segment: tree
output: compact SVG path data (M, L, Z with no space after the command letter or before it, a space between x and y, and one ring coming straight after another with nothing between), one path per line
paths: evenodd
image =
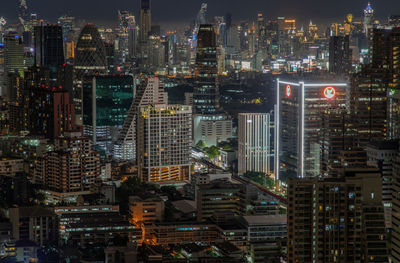
M196 145L197 148L202 149L206 146L205 142L201 140L199 140Z
M255 182L268 188L268 189L272 189L275 185L275 183L274 179L273 179L266 174L262 172L248 171L243 175L243 176Z
M220 149L216 146L212 146L210 147L205 149L205 153L207 154L210 159L214 159L218 157L220 153L219 150Z

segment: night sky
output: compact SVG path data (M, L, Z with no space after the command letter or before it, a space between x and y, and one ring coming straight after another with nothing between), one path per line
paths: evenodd
M367 0L208 0L152 0L153 20L156 22L188 22L196 16L202 2L208 2L208 13L210 18L216 15L225 15L226 12L231 12L235 21L246 19L252 19L256 17L257 12L262 12L266 16L272 18L279 16L293 16L298 19L307 21L311 18L315 21L328 22L329 20L342 19L347 13L352 13L357 17L361 16L362 9L367 5ZM117 17L117 9L133 11L137 16L139 7L139 0L27 0L30 11L38 13L41 18L45 18L53 21L62 14L72 15L78 18L84 18L88 21L99 22L107 22L116 21ZM400 14L400 0L376 0L371 2L378 17L385 18L392 14ZM17 4L18 0L1 0L0 16L4 16L7 20L15 21L17 13Z

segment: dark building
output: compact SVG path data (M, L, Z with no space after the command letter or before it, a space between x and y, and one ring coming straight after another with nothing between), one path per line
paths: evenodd
M10 220L13 226L13 237L17 240L30 240L36 242L40 246L44 246L48 244L58 245L58 218L56 214L50 209L45 208L37 206L33 206L31 207L27 207L9 208L9 214Z
M194 107L193 112L199 114L213 114L217 112L219 107L219 96L217 79L218 67L217 55L216 36L213 25L200 25L198 34L197 47L195 71L196 83L194 90L193 99Z
M288 190L288 263L305 262L388 262L384 218L384 213L382 201L381 175L378 169L350 169L343 172L340 178L289 179Z
M74 66L76 73L77 79L84 75L105 74L107 70L107 58L106 49L103 41L96 27L92 24L87 24L82 30L78 38L76 49Z
M69 93L61 86L55 86L56 84L50 80L50 69L33 67L25 73L25 85L23 93L23 102L21 106L24 115L23 118L25 130L29 130L31 135L42 135L48 138L53 138L61 136L66 131L74 130L75 114L74 105L70 103Z
M140 42L145 42L148 40L148 36L151 30L151 0L141 0L140 3L140 39L139 37Z
M329 71L332 73L341 74L345 74L350 72L351 68L351 63L352 59L351 50L349 46L350 41L349 35L345 36L331 36L329 43Z
M43 25L34 27L34 33L35 63L36 67L48 67L52 73L56 72L58 66L64 64L63 37L62 27L58 25Z

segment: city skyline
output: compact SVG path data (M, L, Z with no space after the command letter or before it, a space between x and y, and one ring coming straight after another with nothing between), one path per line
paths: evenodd
M345 15L351 13L357 18L362 17L362 11L369 1L365 0L358 0L349 2L344 0L324 2L312 0L299 1L287 0L281 0L278 5L272 1L249 0L245 2L242 0L218 0L218 2L201 0L172 0L168 1L157 0L153 0L152 4L153 20L157 23L190 23L195 17L203 2L208 4L208 19L212 19L215 16L221 16L231 12L234 22L250 19L258 13L262 13L266 18L274 18L281 16L294 17L300 21L305 25L310 19L320 23L326 23L339 18L344 18ZM93 5L94 0L87 0L83 5L81 1L73 0L66 2L43 0L39 3L27 0L28 13L37 13L40 18L46 18L53 22L60 16L66 14L88 21L99 23L117 23L117 10L128 10L134 13L137 18L139 14L139 0L130 1L126 0L117 0L112 2L112 5L105 0L96 1L96 5ZM383 0L379 1L371 1L376 13L377 19L386 19L391 15L397 12L393 10L400 10L400 2L395 2L391 0ZM0 11L0 17L2 16L12 23L16 22L17 9L18 3L10 0L7 0L3 5ZM54 10L61 10L55 13ZM179 10L175 8L179 5ZM246 8L242 9L245 4Z

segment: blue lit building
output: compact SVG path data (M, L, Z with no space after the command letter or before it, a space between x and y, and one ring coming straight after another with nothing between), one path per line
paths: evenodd
M111 152L113 148L113 142L115 141L119 131L123 124L134 97L134 77L127 75L109 75L107 76L102 76L86 77L83 82L83 114L84 134L91 137L93 141L99 148L107 153Z

